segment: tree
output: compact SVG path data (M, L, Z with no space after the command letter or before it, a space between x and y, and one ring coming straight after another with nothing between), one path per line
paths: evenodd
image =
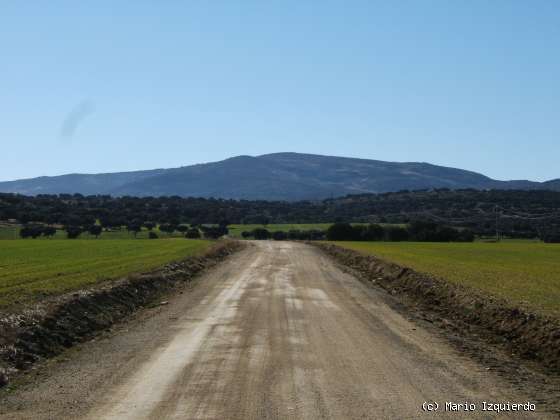
M199 229L195 228L189 228L185 234L185 237L189 239L197 239L201 237L201 235Z
M369 224L363 233L363 240L370 241L379 241L383 239L384 237L385 232L383 227L377 224Z
M156 224L154 222L146 221L143 225L148 231L152 231L152 229L156 227Z
M102 228L100 225L94 224L89 227L88 230L89 233L97 238L99 237L99 236L102 232Z
M405 241L409 239L409 234L407 229L401 227L395 226L390 226L385 229L385 239L389 241Z
M67 233L67 238L70 239L75 239L79 237L83 231L81 227L77 226L66 226L65 229Z
M188 225L180 224L182 225L177 226L177 231L178 231L184 234L185 233L190 229Z
M354 239L354 230L349 223L342 223L338 222L340 223L335 223L328 228L326 236L329 241L346 241Z
M252 233L254 234L252 236L255 238L253 239L260 240L266 240L270 238L270 233L267 229L263 228L255 228Z
M140 232L142 228L142 223L138 221L135 220L127 224L127 229L128 231L133 233L134 237L136 238L138 232Z
M473 242L475 238L475 235L473 231L469 229L464 229L459 232L459 235L457 239L457 240L461 242Z
M204 234L205 238L212 239L217 239L223 236L228 234L228 229L224 227L216 226L202 226L201 228Z
M160 231L168 233L170 235L176 230L176 226L170 223L162 223L164 224L160 224L159 229Z
M56 228L55 228L51 226L47 226L43 228L43 234L44 236L49 238L55 235L57 231Z
M29 224L24 226L20 229L19 236L24 239L30 237L34 239L38 237L43 233L43 229L42 226L34 224Z
M282 231L274 231L272 234L272 239L278 241L282 240L286 240L288 236L286 232Z

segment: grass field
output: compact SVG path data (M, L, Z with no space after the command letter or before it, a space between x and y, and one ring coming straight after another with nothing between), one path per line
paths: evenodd
M52 240L24 240L0 242L0 308L20 303L33 301L47 295L58 294L106 280L117 278L129 273L140 272L155 268L173 260L177 260L202 252L210 247L211 242L203 240L172 239L164 240L118 240L114 241L74 240Z
M410 267L418 271L436 275L449 281L470 286L544 313L560 315L560 244L548 244L532 241L507 241L499 243L419 243L407 242L395 243L373 242L335 242L340 246L375 255L386 260Z

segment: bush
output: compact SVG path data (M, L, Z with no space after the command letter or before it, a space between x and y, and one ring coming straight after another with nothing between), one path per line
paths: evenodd
M136 221L133 221L127 225L127 229L128 231L133 233L134 237L136 237L138 232L140 232L142 228L142 223L138 221L134 220Z
M159 226L159 230L162 232L167 232L165 233L171 234L176 230L176 226L174 224L168 223L164 223Z
M185 233L190 229L188 225L187 225L182 224L177 227L177 231L182 232L180 233Z
M366 229L362 231L362 236L361 240L370 241L379 241L384 239L385 231L383 227L377 224L371 224L366 227Z
M79 237L83 231L81 227L77 226L66 226L65 229L67 233L67 238L70 239L75 239Z
M272 233L272 239L277 241L286 240L288 237L287 233L283 231L276 231Z
M475 238L475 235L473 231L469 229L464 229L459 232L459 235L457 239L460 242L473 242Z
M185 234L185 237L189 239L197 239L201 237L201 236L200 232L198 228L191 228L187 230Z
M156 225L154 222L145 221L143 225L148 231L152 231L153 228L157 226Z
M204 234L205 238L213 239L217 239L228 234L229 232L227 228L222 226L212 226L210 227L206 226L202 226L201 228Z
M335 223L330 226L327 230L326 236L329 241L345 241L352 240L355 236L355 231L349 223Z
M544 235L543 240L546 243L560 243L560 231L558 232L551 232Z
M28 224L21 228L19 233L20 237L24 239L30 237L34 239L42 235L43 233L43 226L39 225L34 225Z
M409 239L409 233L407 229L400 227L394 226L390 226L385 229L385 240L390 241L405 241Z
M47 226L43 228L43 235L46 237L51 237L55 235L57 231L56 228L55 228L51 226Z
M288 239L293 240L324 240L326 236L325 231L311 229L313 230L291 230L287 233Z
M92 235L94 235L97 239L99 236L102 232L102 227L99 225L93 225L88 228L88 232Z
M149 231L148 236L149 239L158 239L158 235L154 232L153 231Z
M242 238L247 239L252 237L253 235L253 233L249 231L243 231L241 234Z
M252 231L252 236L257 240L266 240L270 238L270 233L267 229L263 228L257 228Z

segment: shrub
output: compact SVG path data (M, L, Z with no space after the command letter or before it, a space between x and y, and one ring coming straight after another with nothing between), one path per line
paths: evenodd
M270 233L267 229L263 228L257 228L253 230L252 235L256 240L265 240L270 238Z
M55 228L51 226L47 226L43 228L43 235L46 237L51 237L55 235L57 231L56 228Z
M142 223L138 221L133 221L127 225L127 229L128 231L133 233L134 237L136 237L138 232L140 232L142 228Z
M147 221L142 225L149 231L151 231L157 225L153 222Z
M377 224L371 224L366 227L366 228L362 233L362 238L360 239L367 241L378 241L383 240L385 233L384 228L381 226Z
M182 224L177 227L177 231L182 232L180 233L185 233L190 229L188 225L187 225Z
M162 223L164 224L160 224L159 229L161 232L165 232L169 234L171 234L176 230L176 226L174 224L168 223Z
M185 234L185 237L189 239L197 239L201 237L201 235L199 229L195 228L191 228L187 230Z
M326 236L329 241L344 241L353 240L355 233L354 229L352 227L349 223L335 223L330 226L327 230Z
M217 239L223 236L228 234L229 232L227 228L222 226L202 226L201 228L204 234L205 238L213 239Z
M390 241L405 241L409 239L409 233L407 229L400 227L394 226L390 226L385 229L385 240Z
M77 226L66 226L65 229L67 233L67 238L70 239L75 239L79 237L83 231L81 227Z
M88 228L88 232L92 235L94 235L97 239L99 236L102 232L102 227L99 225L92 225Z
M278 241L282 240L286 240L288 237L288 235L283 231L276 231L272 233L272 239Z
M149 231L148 236L149 239L158 239L158 235L154 232L153 231Z
M551 232L544 235L543 241L546 243L560 243L560 231L556 232Z
M35 225L29 224L21 228L19 233L20 237L25 239L30 237L34 239L42 235L43 233L43 226L39 225Z

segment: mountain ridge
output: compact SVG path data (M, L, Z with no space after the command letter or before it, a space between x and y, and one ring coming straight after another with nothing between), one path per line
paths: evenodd
M320 199L351 194L377 193L406 190L443 188L456 189L472 188L477 189L551 189L560 191L560 179L541 182L522 180L500 181L473 171L421 162L391 162L378 160L285 152L257 156L241 155L219 161L165 169L93 174L69 174L50 177L42 177L0 182L0 192L20 193L26 195L76 193L87 195L99 194L141 196L156 196L169 195L242 199L283 200L287 201Z

